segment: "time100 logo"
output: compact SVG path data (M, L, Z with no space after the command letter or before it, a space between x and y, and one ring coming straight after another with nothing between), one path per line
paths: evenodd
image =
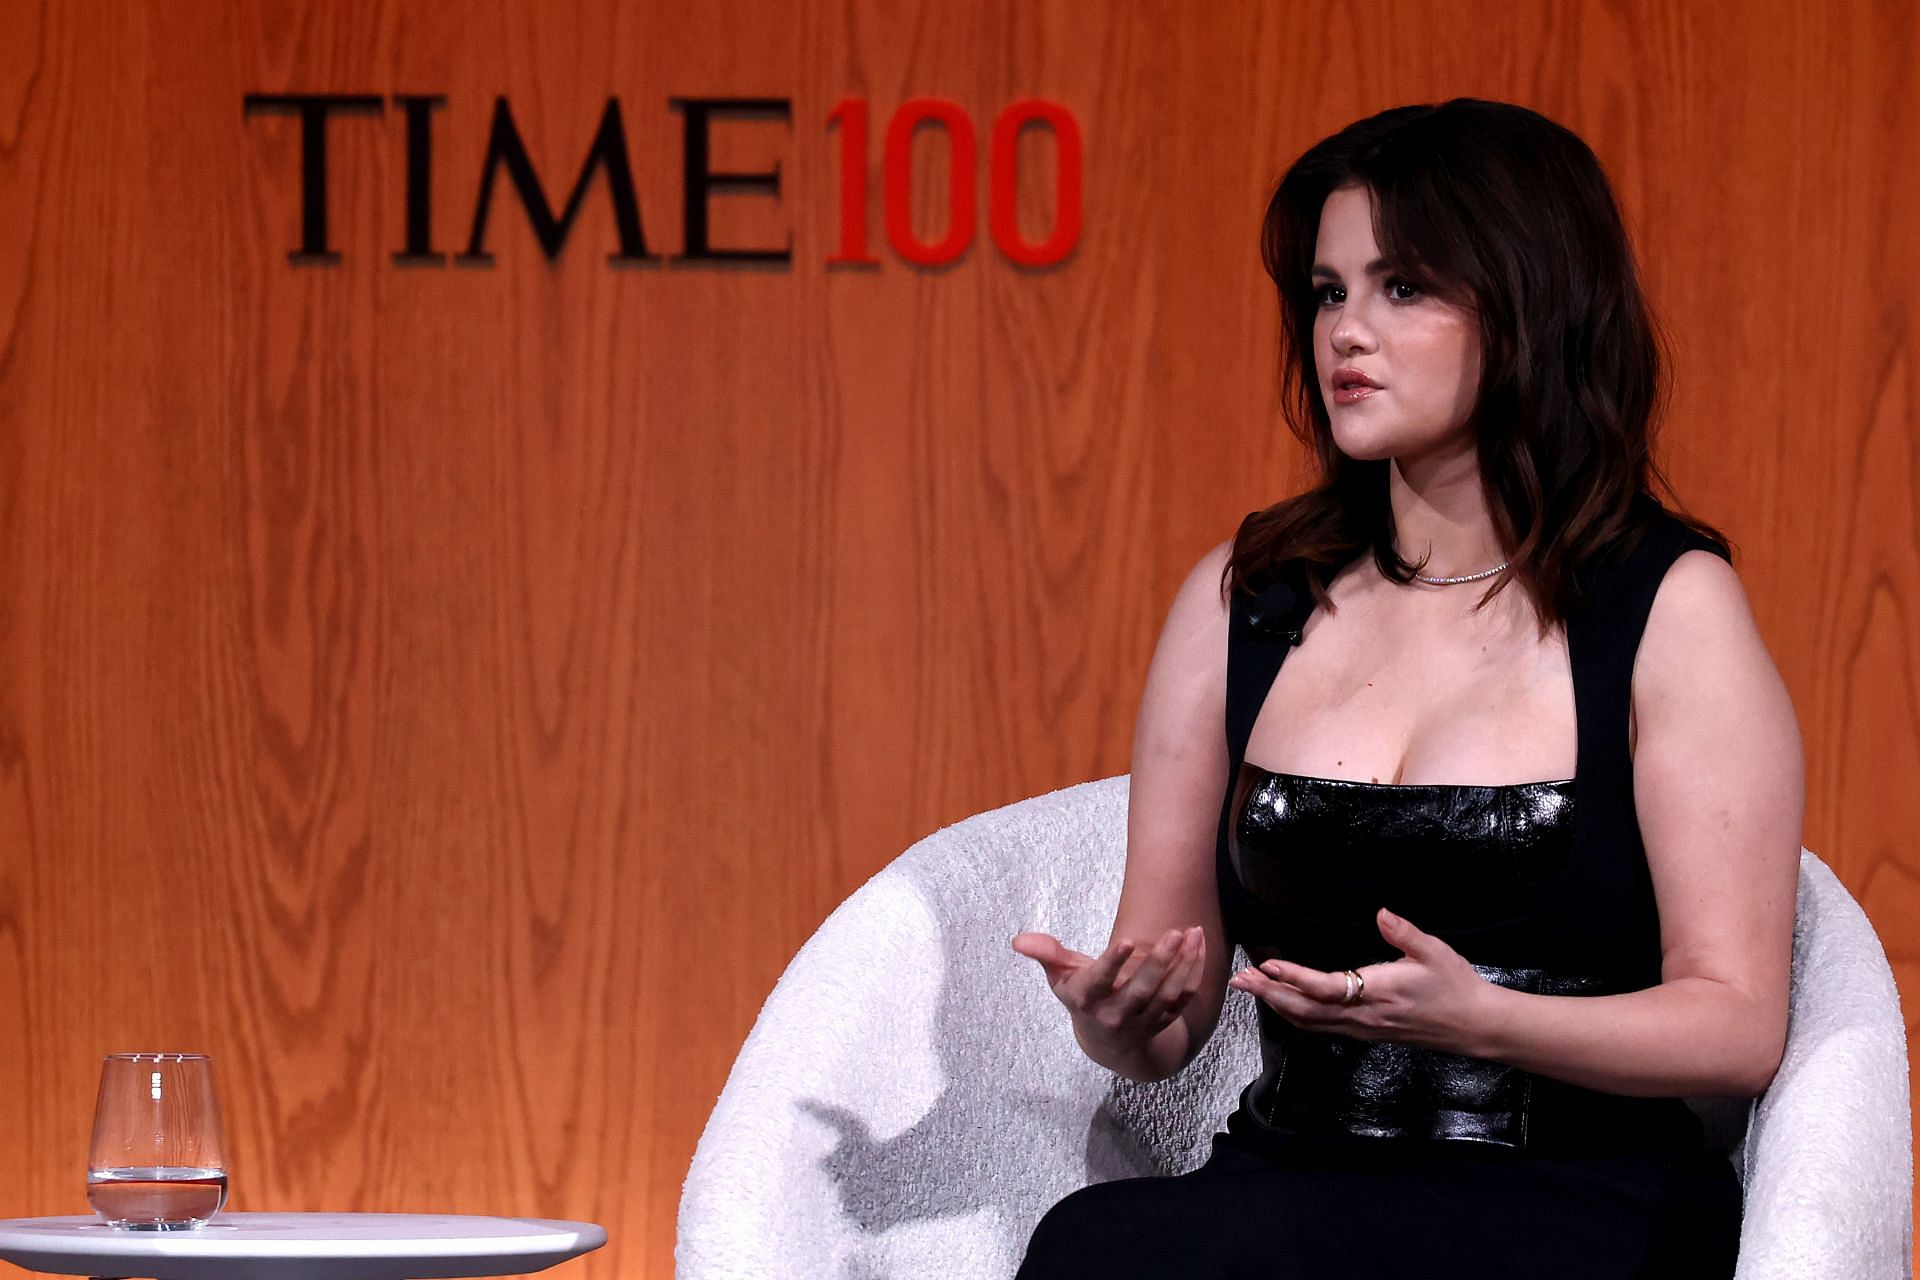
M791 102L782 98L668 98L683 120L681 253L669 259L648 250L618 98L610 98L564 207L556 214L503 96L496 99L466 246L455 255L432 243L433 113L445 105L446 95L396 94L390 100L406 117L405 241L390 257L401 266L492 266L486 235L495 183L503 167L550 264L559 256L598 171L604 171L620 250L607 256L611 265L628 266L665 261L791 263L793 243L774 249L713 246L707 201L714 192L747 191L779 195L780 166L764 172L715 172L710 165L712 123L724 116L771 116L791 124ZM942 266L963 255L976 237L978 143L972 119L958 103L921 97L902 104L887 121L881 155L882 223L889 247L908 263ZM1025 267L1048 267L1063 261L1079 240L1082 218L1082 140L1076 119L1057 102L1034 98L1012 102L994 116L987 138L988 224L992 243L1010 261ZM242 118L263 114L298 115L301 129L301 238L288 260L297 265L338 265L343 255L330 238L328 215L329 123L336 117L384 115L390 101L378 94L246 94ZM846 98L826 118L839 139L838 242L828 264L879 264L870 247L868 219L869 109L865 99ZM1028 125L1049 129L1056 143L1054 225L1044 241L1023 237L1016 218L1020 134ZM942 128L948 136L947 221L944 236L931 242L917 238L910 221L913 136L922 124Z

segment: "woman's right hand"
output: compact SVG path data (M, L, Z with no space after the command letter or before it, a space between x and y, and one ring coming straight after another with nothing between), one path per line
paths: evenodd
M1185 929L1169 929L1136 965L1125 967L1135 948L1131 940L1114 939L1097 959L1067 948L1049 934L1027 931L1012 938L1012 949L1040 963L1053 992L1072 1014L1077 1035L1091 1035L1108 1045L1131 1046L1148 1041L1173 1022L1197 993L1204 970L1205 932L1198 924Z

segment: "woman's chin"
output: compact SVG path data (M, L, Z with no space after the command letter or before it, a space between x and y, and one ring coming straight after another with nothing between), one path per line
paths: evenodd
M1388 434L1371 431L1343 430L1336 425L1331 433L1336 446L1344 455L1357 461L1371 461L1394 457L1403 447L1405 443Z
M1383 424L1342 422L1337 411L1330 424L1332 441L1344 455L1357 461L1371 461L1448 455L1456 451L1471 452L1475 446L1471 429L1459 426L1449 432L1415 429L1393 429Z

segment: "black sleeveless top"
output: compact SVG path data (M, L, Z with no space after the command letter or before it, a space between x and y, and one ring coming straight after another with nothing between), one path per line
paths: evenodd
M1656 589L1670 564L1687 549L1725 550L1643 498L1652 526L1630 553L1587 570L1588 605L1565 622L1578 721L1575 777L1502 785L1365 783L1278 773L1244 761L1248 737L1275 677L1315 606L1300 561L1284 563L1256 596L1235 593L1230 611L1226 715L1230 766L1215 850L1221 909L1230 944L1272 949L1293 962L1333 972L1399 958L1378 932L1374 912L1383 905L1450 944L1490 982L1545 994L1593 995L1642 990L1661 981L1659 917L1636 814L1627 734L1632 666ZM1606 1094L1482 1059L1301 1029L1258 1001L1264 1071L1242 1094L1241 1119L1266 1130L1342 1137L1459 1140L1520 1150L1698 1148L1702 1125L1682 1100Z

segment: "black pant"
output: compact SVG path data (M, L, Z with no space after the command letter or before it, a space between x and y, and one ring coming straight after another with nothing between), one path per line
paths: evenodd
M1016 1280L1361 1280L1446 1280L1714 1280L1733 1276L1743 1203L1739 1180L1728 1158L1707 1151L1537 1155L1473 1143L1320 1143L1253 1132L1236 1113L1201 1167L1183 1175L1126 1178L1082 1187L1050 1208L1033 1232Z

